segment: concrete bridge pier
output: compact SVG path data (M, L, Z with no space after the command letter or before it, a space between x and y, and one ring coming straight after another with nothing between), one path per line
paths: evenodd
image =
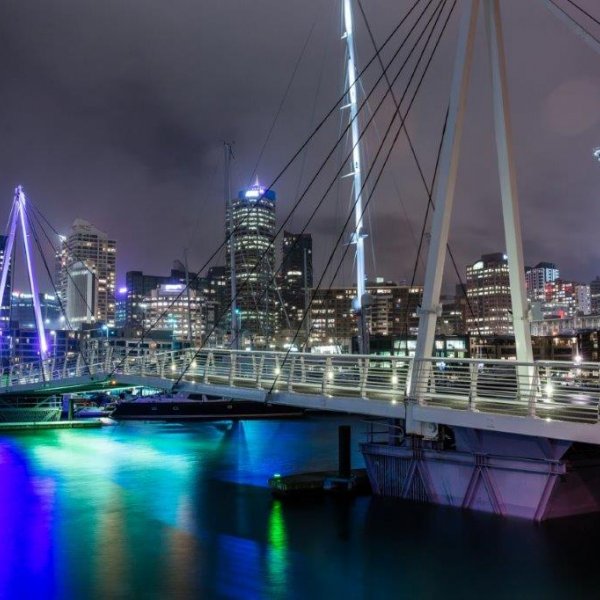
M362 448L372 488L375 494L475 510L538 521L600 511L600 448L592 445L505 433L457 427L440 427L439 440L427 440L423 437L408 435L400 445L371 443L362 444Z

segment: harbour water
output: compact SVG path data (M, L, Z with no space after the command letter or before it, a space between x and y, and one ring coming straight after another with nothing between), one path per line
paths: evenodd
M56 430L4 435L0 440L0 599L170 598L534 598L597 597L600 518L594 516L538 525L446 508L414 505L390 499L363 497L352 500L328 498L289 503L272 499L266 483L270 475L337 467L337 425L353 425L353 467L363 465L357 445L367 428L359 418L312 417L306 419L212 424L131 423L95 430Z

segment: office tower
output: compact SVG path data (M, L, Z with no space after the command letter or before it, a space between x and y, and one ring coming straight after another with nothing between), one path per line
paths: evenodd
M282 266L279 281L282 302L281 319L281 328L297 329L302 323L305 310L309 300L309 292L313 284L312 247L312 237L310 233L296 234L284 231L282 243ZM308 318L304 322L305 326Z
M68 236L64 238L57 256L58 279L57 284L61 298L68 314L76 315L77 320L86 312L84 323L101 322L114 326L115 318L116 245L116 241L109 239L107 234L101 231L85 220L76 219ZM78 287L68 275L73 269L77 272L85 285L79 292ZM69 301L78 303L77 309L69 309ZM87 312L81 308L80 304L86 297ZM89 271L90 278L82 274L83 269ZM91 293L88 289L92 284Z
M496 335L508 335L513 333L511 310L511 300L508 264L506 255L501 253L483 255L480 260L467 267L467 274L466 289L470 308L466 316L467 330L469 334Z
M257 179L255 185L240 191L237 197L232 199L226 215L226 235L234 231L234 252L233 263L236 278L238 321L242 338L258 344L263 343L275 333L278 317L277 313L278 307L277 291L274 283L275 251L274 247L276 196L275 192L261 186ZM229 243L227 249L227 262L228 276L232 271L232 261Z

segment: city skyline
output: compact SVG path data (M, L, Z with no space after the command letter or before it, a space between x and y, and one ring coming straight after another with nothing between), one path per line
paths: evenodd
M127 270L161 271L188 246L191 270L198 270L219 241L225 206L221 185L222 139L236 141L232 189L245 187L257 170L266 186L310 131L313 107L316 120L341 91L343 45L339 43L339 22L334 10L321 14L322 2L286 8L272 1L253 8L241 6L235 15L224 7L187 8L185 23L169 6L167 19L160 8L144 17L153 30L163 31L162 43L148 44L148 32L126 27L140 17L135 6L122 11L105 40L93 35L96 20L106 21L103 7L81 8L66 0L49 33L42 35L49 17L45 7L22 16L19 5L3 7L3 38L10 61L3 65L11 80L0 122L6 135L0 153L0 190L7 199L0 211L7 211L13 186L20 182L57 228L64 231L75 217L85 218L117 239L120 245L119 284ZM591 153L600 138L600 84L592 52L537 5L516 5L504 14L525 252L529 262L552 260L577 280L590 281L600 269L600 255L593 246L595 220L600 217L595 194L600 173ZM492 116L484 110L487 81L485 66L476 60L465 140L465 152L459 177L456 226L450 240L460 265L466 265L478 254L502 249L499 196L492 144L482 144L478 132L490 130ZM369 228L377 269L369 257L368 276L399 280L410 274L426 198L404 144L395 153L375 199ZM454 35L447 36L409 124L429 179L444 109ZM311 229L315 242L315 274L321 271L347 205L348 189L343 188L341 206L332 197ZM381 41L408 6L403 2L388 2L376 11L366 7L377 40ZM322 18L312 33L295 80L260 161L261 149L293 67L318 13ZM279 213L285 216L297 196L300 164L274 186L280 198ZM267 17L272 25L268 43L246 44L243 33L248 25L262 23ZM327 129L307 158L302 180L305 184L332 139ZM356 16L359 63L373 55L362 21ZM217 68L207 56L221 46L227 40L227 57ZM23 40L36 35L43 47L33 58ZM303 206L287 228L299 231L308 213ZM351 264L343 269L340 284L350 283ZM64 39L69 39L69 55L65 55ZM243 97L231 92L243 88ZM377 140L368 138L371 149Z

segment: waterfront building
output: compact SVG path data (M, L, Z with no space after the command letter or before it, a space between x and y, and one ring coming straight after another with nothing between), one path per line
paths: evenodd
M173 340L201 343L206 331L204 315L204 298L194 289L189 289L189 299L183 283L167 283L160 285L151 291L143 300L143 330L154 328L173 331Z
M467 266L466 288L469 305L469 309L466 315L467 332L471 334L488 335L509 335L513 333L511 314L511 302L509 276L507 256L501 253L485 254L472 265Z
M530 302L544 302L546 294L546 284L554 281L560 277L559 269L554 263L546 262L540 262L534 267L525 267L525 277L527 296Z
M275 249L274 245L276 217L276 192L261 186L257 179L254 185L239 192L238 196L232 199L228 207L226 217L226 235L234 231L234 255L232 259L230 245L227 244L226 258L228 278L232 271L232 261L235 268L238 318L241 336L255 346L265 342L275 334L279 319L278 314L279 306L275 282Z
M379 278L374 282L368 282L366 288L369 301L365 305L365 313L370 335L391 336L400 336L415 335L418 328L418 316L417 311L422 299L422 287L402 285ZM355 313L352 308L352 301L356 294L356 287L340 287L312 291L311 322L312 329L311 345L333 345L349 351L352 338L358 334L358 326Z
M545 318L562 318L571 317L575 315L577 311L577 306L576 283L557 279L547 283L545 287L545 301L542 307L542 313Z
M68 316L72 315L75 322L81 323L100 322L115 325L115 307L116 257L117 250L116 241L109 239L108 235L83 219L76 219L73 224L70 233L62 239L61 246L57 254L57 287ZM72 278L73 272L77 272L82 287L75 283ZM83 270L89 270L89 276L83 276ZM85 297L86 310L81 307Z
M281 328L295 330L301 325L309 298L309 292L313 284L312 237L309 233L296 234L284 230L282 242L282 266L279 278L279 283L282 301L281 322Z
M32 294L16 291L11 294L10 313L10 317L11 329L32 330L36 329ZM46 328L51 329L57 329L64 328L65 324L65 319L61 312L60 304L58 298L54 295L43 293L39 293L40 306L42 319Z

